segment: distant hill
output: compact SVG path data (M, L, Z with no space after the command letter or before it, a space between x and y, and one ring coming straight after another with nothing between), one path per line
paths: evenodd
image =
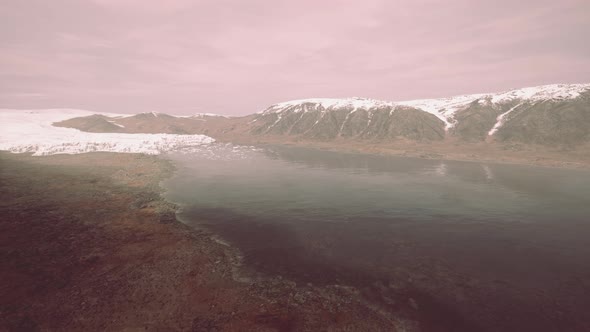
M189 117L177 117L161 113L150 112L127 116L110 117L98 114L84 117L74 118L53 124L56 126L75 128L83 131L92 132L112 132L135 133L158 133L181 134L193 134L206 130L205 123L209 120L220 119L224 117L208 115L197 115Z

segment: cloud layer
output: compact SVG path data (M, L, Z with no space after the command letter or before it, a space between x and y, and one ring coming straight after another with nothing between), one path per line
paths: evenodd
M133 0L62 0L58 1L22 0L0 6L0 107L42 108L49 107L72 107L118 113L157 111L181 114L205 112L235 115L256 112L275 102L312 97L341 97L358 96L389 100L398 100L506 90L515 87L555 83L578 83L590 81L590 44L586 41L590 26L590 3L586 0L528 0L522 1L420 0L307 1L225 0L205 1L169 0L164 2Z

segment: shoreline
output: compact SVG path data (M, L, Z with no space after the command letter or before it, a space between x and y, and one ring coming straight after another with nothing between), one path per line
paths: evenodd
M211 232L195 229L176 219L175 212L176 206L164 199L159 180L173 174L170 162L154 156L107 153L35 157L1 152L0 157L2 182L6 184L2 192L2 212L8 217L1 223L0 246L13 253L0 266L0 273L5 285L0 294L0 325L1 329L81 330L160 329L185 330L293 330L310 331L327 329L342 330L385 330L428 331L428 316L409 306L386 311L367 303L355 289L337 285L321 286L300 284L280 276L246 280L234 247L220 244L211 238Z
M541 268L535 273L542 282L534 288L535 280L519 273L520 269L533 271L544 264L529 261L528 256L543 255L549 265L560 266L563 276L579 274L575 266L560 263L559 256L577 257L568 251L580 238L574 224L564 223L571 217L577 220L578 216L568 212L583 206L583 196L573 194L587 173L544 169L492 166L464 163L446 163L405 159L368 157L276 146L234 165L217 158L190 156L173 159L179 166L179 175L168 184L173 197L187 204L183 216L197 227L205 227L222 236L244 252L247 265L268 275L281 275L297 282L317 285L336 284L351 286L368 297L386 295L392 303L405 303L398 290L415 288L433 296L445 308L458 310L460 316L489 328L501 330L536 328L540 330L551 330L550 326L564 326L586 321L577 309L563 304L580 300L554 284L556 275ZM477 206L465 218L431 212L451 211L455 203L460 206ZM337 195L342 192L386 193L390 190L400 193L381 201L375 196ZM420 211L413 211L405 219L395 212L425 207L428 222L416 222L412 216L425 215ZM553 196L551 192L560 192L570 189L575 203L560 205L562 195ZM416 183L421 196L433 199L404 201L404 197L415 197L407 183ZM532 214L526 211L532 195L541 205ZM352 206L366 198L359 209L375 209L376 213L357 212ZM399 200L398 208L385 215L375 207L396 206ZM421 308L429 304L427 299L411 294ZM550 315L546 312L563 312L562 321ZM386 168L409 173L390 176ZM340 219L332 219L330 213L338 214L343 211ZM460 249L466 245L474 249L468 253ZM349 219L356 222L319 222ZM472 198L476 204L460 205ZM545 300L552 297L559 300L559 304ZM550 219L565 221L557 226ZM317 190L317 180L326 190ZM331 191L339 202L333 205ZM328 174L326 181L315 176ZM258 170L271 170L267 173L257 174ZM326 214L315 212L326 207ZM486 299L489 294L495 294L494 299ZM419 185L433 183L432 188ZM290 203L301 198L303 203ZM578 283L571 290L584 286ZM302 189L294 181L301 181ZM423 193L432 189L432 195ZM435 312L444 312L439 306ZM319 221L317 215L326 216ZM260 193L251 191L255 187Z

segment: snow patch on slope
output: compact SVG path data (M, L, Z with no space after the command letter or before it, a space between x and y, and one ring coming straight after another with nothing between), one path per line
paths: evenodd
M506 92L494 94L490 94L492 103L501 103L511 101L517 99L531 101L560 100L575 99L582 93L590 89L590 84L551 84L553 85L548 85L511 90Z
M445 127L447 130L454 125L453 115L458 111L466 108L469 104L478 99L485 97L484 93L475 95L465 95L446 98L434 99L426 99L396 102L399 105L408 106L420 109L436 116L445 123Z
M197 118L208 117L215 117L230 118L231 116L217 114L211 113L196 113L196 114L189 116L176 116L179 117L193 117Z
M111 120L107 120L108 122L112 124L121 128L125 128L125 126L117 123L115 121Z
M496 118L496 122L492 129L488 132L488 136L491 136L495 134L499 128L503 125L505 121L504 120L507 115L515 110L522 105L524 104L522 103L521 103L511 108L507 111L501 114Z
M364 98L353 97L353 98L336 99L334 98L316 98L296 100L279 103L273 105L261 113L278 113L291 108L295 112L306 112L310 109L306 107L298 107L307 104L314 104L322 107L326 110L332 109L351 108L354 110L359 109L369 110L369 109L377 107L391 106L395 105L391 102L377 100Z
M52 123L69 119L74 117L87 116L97 113L87 111L56 109L33 111L1 109L0 114L0 150L5 150L15 153L29 152L36 156L62 153L72 154L96 151L134 153L159 154L164 152L195 149L213 143L215 139L202 135L145 134L99 133L82 132L76 129L59 127L54 127Z
M282 118L282 115L281 114L277 114L277 120L271 125L267 128L266 132L268 132L278 123L279 123Z

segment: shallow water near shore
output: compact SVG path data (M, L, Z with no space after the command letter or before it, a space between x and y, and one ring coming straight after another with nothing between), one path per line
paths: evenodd
M166 198L183 206L178 217L189 225L208 228L243 253L246 267L265 275L281 275L301 283L350 285L360 290L368 299L384 309L393 311L407 303L440 325L440 330L541 331L584 331L590 329L590 319L585 311L590 305L590 195L590 172L525 166L444 161L385 156L359 155L289 147L274 147L259 149L220 147L206 153L168 155L178 167L176 175L164 183Z

